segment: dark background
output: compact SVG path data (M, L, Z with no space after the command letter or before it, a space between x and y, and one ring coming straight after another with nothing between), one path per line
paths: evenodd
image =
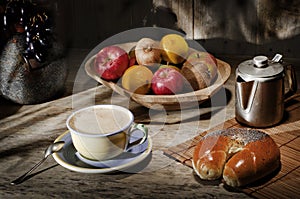
M284 57L299 59L300 27L300 0L232 0L228 1L208 0L50 0L31 0L35 3L52 11L55 24L55 32L59 41L65 45L66 49L92 49L100 43L110 37L118 33L131 29L142 27L152 27L154 26L178 30L186 34L186 38L196 40L200 43L209 51L216 55L250 55L264 54L268 56L272 56L278 52L284 55ZM0 45L5 43L0 31L1 40ZM0 13L3 13L3 7L0 6ZM0 0L2 5L7 0Z
M278 52L289 58L299 58L300 8L300 2L296 0L255 0L251 1L233 0L230 1L204 0L122 0L57 0L55 4L51 4L56 12L57 32L62 42L69 48L78 48L91 49L104 40L116 34L129 29L148 26L157 26L181 31L185 33L188 39L194 39L198 41L209 51L216 54L250 55L259 54L264 54L271 56Z

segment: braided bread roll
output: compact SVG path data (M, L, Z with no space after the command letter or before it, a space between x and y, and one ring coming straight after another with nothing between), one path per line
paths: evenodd
M208 134L202 138L195 148L192 161L194 170L201 179L210 180L214 180L222 177L227 185L234 187L243 186L253 182L266 176L275 170L280 166L280 152L278 147L270 136L258 130L242 129L228 129L226 130L216 131Z

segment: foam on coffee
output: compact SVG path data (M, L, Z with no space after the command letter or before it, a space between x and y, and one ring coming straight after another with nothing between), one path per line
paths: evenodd
M86 109L77 113L70 119L69 123L70 127L78 132L92 134L106 134L119 131L121 129L125 127L130 122L130 118L129 115L125 112L121 110L115 109L105 108L101 107L103 108L92 108Z

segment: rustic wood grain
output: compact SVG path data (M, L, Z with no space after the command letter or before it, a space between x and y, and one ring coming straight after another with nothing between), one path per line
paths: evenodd
M234 1L228 2L223 2L199 0L190 0L174 1L170 2L161 0L154 0L153 4L167 7L172 9L178 20L178 27L186 33L187 38L198 39L224 38L241 41L246 41L251 43L260 44L268 42L277 39L285 39L299 35L299 27L300 21L299 14L299 1L293 1L288 2L264 0L262 1L238 2Z
M84 69L80 69L81 63L85 56L90 51L79 49L68 53L67 61L70 71L68 78L66 95L48 102L34 105L18 105L0 98L0 198L7 198L252 198L243 192L234 192L226 190L219 182L207 183L199 180L190 168L174 160L163 154L163 150L190 140L201 132L209 130L233 117L234 113L234 68L230 77L223 89L214 95L210 103L202 104L199 108L180 111L173 111L169 112L150 110L130 100L115 93L110 89L102 86L86 75ZM135 122L142 123L149 127L153 145L152 155L149 159L149 162L145 162L146 167L138 173L130 173L118 172L111 174L84 174L70 171L59 165L50 157L29 180L17 186L8 184L14 179L30 168L42 158L44 149L67 129L65 123L67 117L77 109L96 104L110 104L112 103L127 107L134 113ZM291 131L285 136L278 136L279 143L295 150L299 137L290 143L288 139L295 137L299 132ZM237 57L232 58L220 57L234 67L239 63L246 59ZM295 179L287 179L282 177L283 183L292 182L296 184L300 181ZM283 157L283 161L295 163L293 157ZM259 192L253 192L252 196L265 197ZM225 129L234 123L224 125ZM294 105L291 109L298 107Z
M194 135L198 125L197 117L189 121L184 122L165 124L161 123L162 117L155 119L148 124L154 145L152 153L151 161L144 170L137 173L95 174L82 174L70 171L60 166L56 166L55 161L51 158L40 168L41 172L22 184L17 186L12 186L8 183L21 174L32 166L42 158L44 149L58 136L66 130L65 123L66 118L75 110L93 104L107 104L111 103L112 90L103 86L100 86L71 96L46 103L37 105L22 106L15 114L5 118L0 121L0 156L0 172L2 176L0 180L0 193L5 198L33 197L36 198L78 197L82 198L107 197L117 197L121 198L136 197L148 198L159 197L167 198L174 197L228 197L245 198L246 195L239 193L231 193L215 185L204 185L197 182L194 178L192 171L162 154L162 149L170 145L178 144L183 141ZM144 118L148 118L150 113L152 118L154 115L167 116L163 112L149 112L149 110L119 95L115 96L114 103L124 106L128 105L136 117L136 121L143 122ZM169 113L167 119L172 115L171 119L181 114L179 111L175 113ZM189 113L192 119L194 116L194 111ZM202 126L209 121L202 121Z
M193 0L179 0L178 3L178 16L177 14L178 21L178 25L186 34L186 38L189 39L194 39L194 15Z
M1 176L0 183L0 192L1 198L148 198L212 198L216 197L227 198L231 197L238 198L249 198L245 193L229 192L217 184L201 184L195 178L191 169L163 155L163 149L179 144L197 135L198 131L208 129L220 122L224 121L233 114L233 109L224 107L234 105L231 97L226 104L219 104L212 108L208 103L198 109L190 109L182 111L167 112L150 110L130 100L115 93L110 89L104 86L96 86L97 82L88 77L82 70L77 70L81 63L79 58L85 53L79 49L75 54L70 53L68 63L75 71L71 72L67 82L70 89L67 93L80 90L72 87L72 81L81 87L81 91L49 102L33 105L20 106L0 99L0 112L5 111L0 120L0 172ZM151 137L153 141L153 149L149 161L145 163L146 167L138 173L127 173L119 172L112 174L84 174L70 171L59 165L50 157L29 180L17 186L11 186L10 182L30 168L42 158L44 149L67 129L65 123L67 117L74 111L80 108L95 104L111 104L111 103L128 107L134 114L136 122L143 123L149 127ZM227 88L233 89L232 85L226 85Z

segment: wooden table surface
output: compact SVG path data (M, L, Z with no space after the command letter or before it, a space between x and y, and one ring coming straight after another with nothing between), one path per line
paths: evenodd
M222 123L234 116L234 68L246 57L219 57L232 66L232 73L230 78L221 90L207 103L203 104L197 108L170 112L149 110L119 95L113 94L111 90L98 84L86 75L80 66L88 51L79 49L70 51L67 57L67 63L71 69L66 84L66 90L65 95L48 102L34 105L17 105L0 98L0 175L0 198L197 198L250 198L245 193L231 192L225 189L222 184L215 184L199 182L192 169L164 155L162 151L167 147L174 146L183 142L210 128ZM129 108L134 114L136 123L143 123L148 126L153 143L152 153L142 164L135 166L141 169L137 172L118 172L110 174L88 174L71 171L61 166L51 157L39 168L38 173L20 185L10 185L11 181L29 169L43 157L44 150L60 135L67 130L65 123L66 119L74 110L94 104L109 104L111 103L118 104Z

